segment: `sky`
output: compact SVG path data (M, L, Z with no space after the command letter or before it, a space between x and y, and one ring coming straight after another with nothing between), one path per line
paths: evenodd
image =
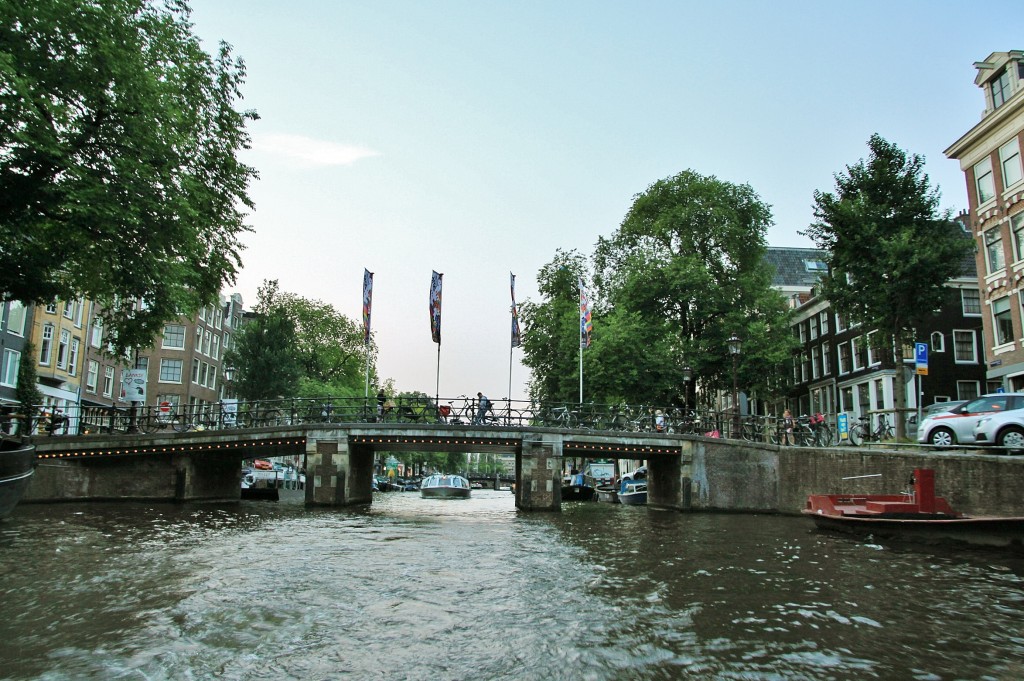
M749 186L773 209L770 246L813 247L801 233L813 219L813 194L834 189L834 175L867 156L867 141L873 133L926 158L925 170L942 195L941 206L958 212L968 206L960 165L941 153L980 120L984 102L973 65L993 52L1024 48L1019 0L994 0L983 5L953 1L759 2L492 0L191 0L195 30L209 50L226 41L248 68L241 106L261 116L250 127L254 147L242 159L258 170L241 273L234 287L251 309L263 280L278 279L281 290L326 303L360 321L363 268L374 272L372 332L379 348L378 373L398 388L451 397L479 392L499 398L526 399L529 374L510 344L510 273L516 273L516 299L537 299L536 274L560 249L590 255L599 237L613 234L638 194L655 182L686 170ZM432 271L443 273L442 344L431 342L428 299Z

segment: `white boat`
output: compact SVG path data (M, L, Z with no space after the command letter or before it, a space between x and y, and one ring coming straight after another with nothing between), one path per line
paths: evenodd
M272 500L305 500L305 474L292 467L271 470L251 468L244 469L241 482L241 499Z
M626 505L645 505L647 502L647 484L645 479L641 481L624 481L620 490L617 496L619 503Z
M435 474L423 479L420 486L421 496L425 498L470 498L471 488L469 481L465 478L457 475Z

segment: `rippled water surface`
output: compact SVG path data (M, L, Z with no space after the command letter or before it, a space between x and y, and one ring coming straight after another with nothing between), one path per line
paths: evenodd
M998 554L895 548L816 532L803 518L679 513L596 503L565 504L560 514L518 513L509 492L476 491L470 500L426 500L413 493L378 495L369 509L311 511L297 505L251 502L227 506L123 505L22 505L0 528L0 679L699 679L1024 679L1024 561Z

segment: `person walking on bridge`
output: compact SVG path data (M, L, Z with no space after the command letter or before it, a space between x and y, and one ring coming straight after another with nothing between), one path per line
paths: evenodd
M479 391L477 394L478 401L476 417L474 421L474 425L482 425L486 423L486 415L491 407L491 401Z

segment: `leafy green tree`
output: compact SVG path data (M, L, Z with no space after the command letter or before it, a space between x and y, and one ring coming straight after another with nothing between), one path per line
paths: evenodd
M253 208L247 190L257 172L239 161L236 154L251 145L244 125L257 114L235 110L246 69L223 43L215 57L206 53L192 31L189 6L182 0L10 0L0 3L0 245L0 289L3 299L40 303L83 296L101 304L104 325L117 355L132 347L149 347L167 321L215 301L225 284L233 283L240 263L244 210Z
M524 365L531 369L530 394L533 399L546 402L577 402L579 395L579 371L578 366L580 342L579 301L578 283L586 270L586 259L578 252L557 250L553 260L541 268L537 278L538 291L542 297L541 302L523 301L520 307L521 326L527 331L523 335ZM595 325L600 329L599 314L594 310Z
M834 309L865 328L878 330L878 348L889 348L881 354L886 368L902 367L903 348L914 341L913 331L941 307L947 293L944 283L961 273L964 259L972 253L973 241L951 218L949 211L939 211L940 192L930 187L922 156L908 153L874 133L868 141L869 155L835 176L836 193L815 191L815 221L805 232L825 254L830 273L822 281L822 292ZM906 384L900 371L894 383L894 402L900 416L906 405ZM903 436L903 418L897 418L897 436Z
M327 390L319 395L339 395L362 396L365 390L366 351L361 320L357 322L338 311L331 305L318 300L312 300L290 293L280 291L277 280L268 280L260 290L264 294L256 308L257 312L279 308L294 324L296 336L296 349L303 371L304 393L317 386ZM376 347L371 338L370 351L371 382L375 377Z
M236 337L234 345L225 358L225 363L235 369L235 388L241 398L251 401L295 396L298 391L302 370L300 360L295 350L296 340L294 325L285 313L279 308L275 308L259 315L240 330Z
M21 414L34 418L35 414L32 411L32 407L40 405L42 401L42 395L38 388L35 347L32 343L27 342L22 349L22 360L19 364L18 373L18 382L15 392L15 398L20 406ZM31 430L30 423L25 429Z
M604 394L621 396L632 402L679 402L683 391L682 368L688 365L693 371L694 385L700 384L708 397L716 389L732 388L732 362L726 343L734 333L744 342L738 377L743 388L767 396L774 387L768 379L793 348L784 299L771 286L771 272L765 260L765 233L771 221L770 210L748 185L737 185L689 171L656 182L636 198L619 229L612 236L599 238L594 258L598 291L608 308L604 332L595 325L596 346L590 375L600 377Z

